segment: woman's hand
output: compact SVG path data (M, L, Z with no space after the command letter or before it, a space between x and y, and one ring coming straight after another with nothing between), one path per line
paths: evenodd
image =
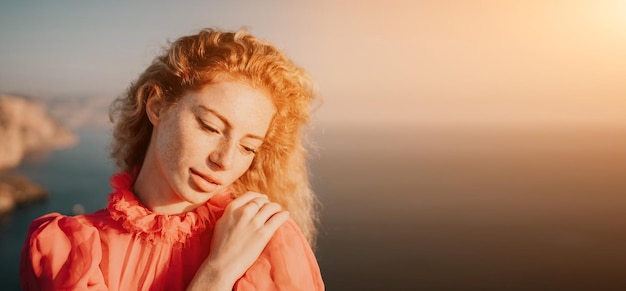
M256 260L276 230L288 219L289 215L287 211L282 211L280 204L269 202L266 195L253 192L248 192L234 200L227 206L222 217L217 222L213 235L210 254L201 266L189 286L188 290L232 290L234 284Z

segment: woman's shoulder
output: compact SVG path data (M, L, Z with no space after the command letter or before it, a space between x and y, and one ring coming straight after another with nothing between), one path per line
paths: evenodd
M71 253L74 249L83 247L89 245L100 243L99 232L90 219L85 215L73 216L68 216L57 213L49 213L33 220L29 228L23 251L32 254L36 254L44 256L54 254Z
M313 251L310 245L295 221L290 218L276 231L257 260L237 283L236 290L254 290L254 288L268 290L276 289L295 290L324 290L324 285L319 267Z
M294 244L301 245L306 248L310 247L306 238L299 227L297 223L290 217L282 226L278 228L269 243L269 244L292 245Z
M29 227L27 239L35 237L45 237L70 236L74 239L78 239L97 230L93 223L94 219L100 216L102 211L100 211L93 214L85 215L69 216L58 213L49 213L33 220Z
M85 280L93 280L89 282L101 282L101 275L95 272L102 254L101 249L99 233L86 216L67 216L57 213L50 213L35 219L30 225L21 255L20 274L23 289L35 288L42 285L69 288Z

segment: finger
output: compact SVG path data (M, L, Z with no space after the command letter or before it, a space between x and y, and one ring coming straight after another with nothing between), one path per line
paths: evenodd
M260 209L259 210L257 214L255 215L254 220L257 226L261 227L262 226L269 220L269 218L276 214L282 210L282 207L277 203L268 202Z
M265 196L261 197L252 199L249 203L255 204L256 205L258 209L256 210L260 210L265 204L269 203L269 200L267 196Z
M289 212L287 211L280 211L272 216L268 219L264 226L265 231L266 229L266 234L270 237L273 235L276 230L286 222L289 218Z
M244 224L250 221L254 220L260 210L265 204L269 203L268 197L264 195L263 196L250 200L248 203L233 211L237 214L234 214L239 216L239 223ZM259 227L263 224L254 223Z
M241 207L247 204L252 200L257 198L266 197L266 195L254 192L246 192L246 193L238 197L232 201L229 205L230 208L236 209Z

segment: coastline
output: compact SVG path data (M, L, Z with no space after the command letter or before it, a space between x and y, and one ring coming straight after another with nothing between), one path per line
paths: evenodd
M27 176L7 172L21 165L24 159L30 156L43 155L52 151L75 146L78 142L77 136L63 126L49 114L48 108L41 102L23 97L0 94L0 152L3 152L0 156L0 216L4 216L18 207L22 207L32 203L45 200L48 196L48 191L40 185L31 181Z

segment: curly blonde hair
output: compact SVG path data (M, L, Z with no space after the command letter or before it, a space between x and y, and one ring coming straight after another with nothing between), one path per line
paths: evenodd
M316 200L309 183L306 160L308 152L303 145L303 127L308 121L310 114L310 106L315 97L311 78L304 70L295 64L273 45L255 38L246 31L224 32L214 29L203 29L197 34L182 37L171 43L162 55L156 57L150 65L129 88L125 94L114 101L109 115L114 126L111 156L121 170L132 171L142 165L150 140L153 128L146 113L146 102L149 96L155 95L170 105L180 99L187 90L198 90L220 77L247 82L253 86L269 91L276 110L262 146L257 152L250 167L231 187L236 195L248 191L264 193L287 209L311 244L315 242L317 218Z

